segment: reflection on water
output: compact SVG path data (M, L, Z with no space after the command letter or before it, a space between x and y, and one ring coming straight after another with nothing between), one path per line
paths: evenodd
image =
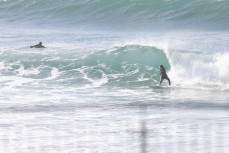
M140 134L141 140L140 138L141 142L141 153L147 153L147 132L146 125L145 121L142 121L141 124L141 136Z
M44 94L43 90L35 90L32 92L20 89L26 96L15 94L4 94L4 90L1 91L2 99L8 95L9 99L4 99L0 104L0 148L0 152L24 153L31 152L35 153L46 152L63 152L92 153L90 152L107 153L121 152L128 153L168 153L186 152L190 153L203 152L214 152L227 153L229 144L229 123L228 121L229 117L226 93L217 94L217 97L209 92L196 93L196 92L165 90L161 92L154 92L135 90L130 90L110 92L94 91L71 91L55 90L55 93L50 91ZM189 96L185 96L188 92Z

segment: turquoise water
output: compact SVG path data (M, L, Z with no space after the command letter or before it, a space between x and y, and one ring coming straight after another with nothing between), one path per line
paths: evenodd
M165 0L160 1L154 0L120 0L116 1L100 0L86 0L88 1L80 0L63 1L61 0L56 1L52 0L19 0L16 2L12 0L0 0L0 18L3 23L10 23L21 24L24 26L39 26L66 27L72 27L76 30L93 30L98 29L103 30L105 29L109 31L113 30L138 31L144 31L148 32L154 30L154 31L161 30L172 30L176 29L179 30L184 29L209 30L228 30L229 20L228 21L229 12L228 14L229 2L226 0L192 0L194 1L184 0L169 1Z
M139 1L135 0L125 1L108 1L104 0L90 1L64 1L20 0L16 2L11 0L0 1L0 111L0 152L21 153L35 152L92 153L96 152L113 153L119 152L132 153L199 152L228 152L228 121L229 115L228 111L229 91L228 79L229 75L228 18L228 1L222 1ZM166 80L159 86L159 69L160 64L164 65L172 83L171 87ZM28 47L42 41L47 48L42 49L32 49Z

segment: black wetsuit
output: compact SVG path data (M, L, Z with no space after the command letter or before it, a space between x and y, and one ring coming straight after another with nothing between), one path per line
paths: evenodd
M160 85L162 83L163 79L169 80L168 81L170 86L171 84L169 77L168 77L164 68L161 68L160 72L161 70L160 74L161 76Z
M30 48L46 48L41 44L36 44L38 45L30 46Z

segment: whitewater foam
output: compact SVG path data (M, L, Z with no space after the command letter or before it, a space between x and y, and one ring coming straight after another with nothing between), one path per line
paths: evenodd
M159 67L162 63L166 68L167 72L172 81L173 86L179 87L213 89L222 90L227 89L228 85L227 77L229 76L228 68L228 53L224 52L215 53L213 52L195 52L176 50L167 48L167 45L157 45L161 47L160 49L153 46L130 45L115 47L97 51L91 51L83 53L79 56L77 52L73 52L65 53L64 58L59 53L54 51L43 53L37 53L2 51L1 72L4 76L15 76L38 80L39 81L50 80L55 80L62 84L74 83L80 87L92 87L109 86L140 87L152 85L157 85L160 78L159 73ZM7 58L9 54L11 58Z

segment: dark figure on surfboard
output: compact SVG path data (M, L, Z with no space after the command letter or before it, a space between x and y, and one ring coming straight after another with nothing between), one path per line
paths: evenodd
M161 77L160 84L160 86L163 80L164 79L168 80L170 86L171 84L170 80L166 73L166 71L163 65L160 65L160 73Z
M45 48L42 44L42 42L40 42L40 43L33 46L30 46L30 48Z

